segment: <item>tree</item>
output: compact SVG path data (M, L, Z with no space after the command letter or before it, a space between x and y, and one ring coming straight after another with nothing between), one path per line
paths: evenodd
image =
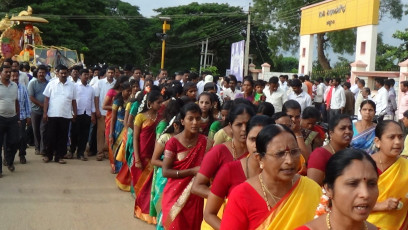
M59 0L31 0L30 5L33 9L33 14L46 18L50 22L47 24L36 24L42 32L42 38L45 45L63 46L85 54L85 59L87 64L95 64L99 62L105 62L109 64L119 64L130 63L134 65L142 65L144 61L144 47L146 43L146 36L143 36L143 31L150 22L139 13L139 8L118 0L83 0L79 1ZM15 14L27 8L27 2L19 0L7 0L7 7L10 7L9 15Z
M294 53L298 50L300 27L300 19L301 13L300 8L316 3L316 0L294 0L290 1L272 0L254 0L254 8L256 13L255 17L255 21L269 31L269 46L276 54L280 51L290 51ZM330 46L336 53L352 53L355 48L355 29L348 29L350 30L345 30L328 33L321 33L316 35L318 60L323 69L331 69L330 63L325 52ZM394 18L401 19L403 11L403 6L400 0L381 0L381 8L380 8L382 15L388 15Z

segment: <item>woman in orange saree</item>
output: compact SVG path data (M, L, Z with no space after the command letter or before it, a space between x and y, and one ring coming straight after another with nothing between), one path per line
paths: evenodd
M260 161L261 173L249 179L235 188L230 195L228 201L221 223L221 229L293 229L313 219L316 208L319 203L321 192L320 186L310 179L297 174L300 159L301 151L298 147L294 133L290 129L285 126L277 125L268 125L261 130L256 139L256 148L259 153L258 158Z
M133 156L133 163L130 169L132 176L132 185L133 183L136 198L135 202L134 213L135 217L154 225L156 222L156 218L149 215L150 203L150 197L153 169L153 167L150 161L153 153L156 137L155 131L157 124L161 119L163 98L159 90L153 90L145 95L141 105L139 108L140 112L136 117L134 123L134 128L133 145L134 149Z
M200 228L203 216L203 198L191 193L192 184L195 176L198 171L207 148L207 138L199 133L201 117L201 111L198 105L190 103L184 106L180 113L181 122L184 127L184 131L173 137L166 143L163 164L163 176L169 178L163 192L162 204L163 224L165 229L184 229L199 230Z

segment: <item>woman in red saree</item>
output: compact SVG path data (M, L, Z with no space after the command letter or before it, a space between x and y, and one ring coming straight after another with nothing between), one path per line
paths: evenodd
M199 129L201 118L201 111L198 105L190 103L184 106L180 112L181 122L184 127L184 131L173 137L166 143L165 150L165 155L163 163L163 176L169 179L163 191L162 205L163 223L165 229L180 229L199 230L200 228L203 216L203 199L200 197L191 193L192 184L195 176L199 169L203 158L208 146L207 139L204 135L199 134Z
M115 163L114 154L111 147L109 143L109 139L112 115L112 107L114 99L117 94L122 91L122 85L124 82L128 82L129 77L123 76L116 81L116 82L112 89L109 90L105 96L102 108L107 111L107 113L105 119L105 137L109 152L109 157L111 168L111 172L115 174Z
M145 96L140 107L139 106L140 112L136 117L134 123L134 130L133 143L134 151L130 169L132 177L132 184L134 188L136 199L135 201L134 216L149 223L156 223L155 217L149 216L151 186L152 180L153 167L150 162L154 149L156 137L155 131L157 124L161 119L161 115L163 98L159 90L153 90L145 95Z
M205 206L204 217L205 221L214 229L218 230L220 228L221 218L217 216L224 203L228 197L233 188L242 183L249 178L260 173L259 163L256 156L257 155L255 142L258 134L264 126L274 123L271 117L263 115L257 115L252 117L247 126L247 134L246 145L249 153L248 156L238 161L234 161L223 165L215 177L211 187L211 191L209 195Z
M304 224L313 219L316 208L319 203L321 192L320 186L310 179L297 174L300 160L301 151L298 145L294 134L290 129L285 126L277 125L268 125L261 130L256 139L256 147L262 172L256 176L250 178L245 182L235 187L231 193L228 200L221 223L221 229L246 229L281 229L279 230L293 229Z

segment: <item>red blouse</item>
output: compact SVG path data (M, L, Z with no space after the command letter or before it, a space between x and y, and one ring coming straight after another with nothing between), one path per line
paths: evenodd
M200 167L199 173L200 173L208 178L214 178L216 174L221 167L223 165L234 160L232 155L230 151L226 145L224 144L220 144L215 146L204 156L204 158ZM248 154L243 154L241 158L246 156Z
M322 147L319 147L314 150L309 157L307 167L310 168L314 168L322 171L325 172L326 166L328 161L331 157L332 155L329 151Z
M241 161L237 160L232 162L227 163L221 167L214 180L211 187L211 192L217 196L221 198L223 198L228 197L232 190L234 188L238 185L242 183L247 179L245 175L244 171L242 167Z

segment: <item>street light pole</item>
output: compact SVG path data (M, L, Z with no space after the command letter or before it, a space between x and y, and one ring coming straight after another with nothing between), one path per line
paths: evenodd
M162 43L162 47L161 64L161 69L165 68L164 67L165 48L166 31L169 30L170 30L170 24L167 24L167 21L171 21L171 18L169 17L159 17L162 21L163 19L163 26Z

